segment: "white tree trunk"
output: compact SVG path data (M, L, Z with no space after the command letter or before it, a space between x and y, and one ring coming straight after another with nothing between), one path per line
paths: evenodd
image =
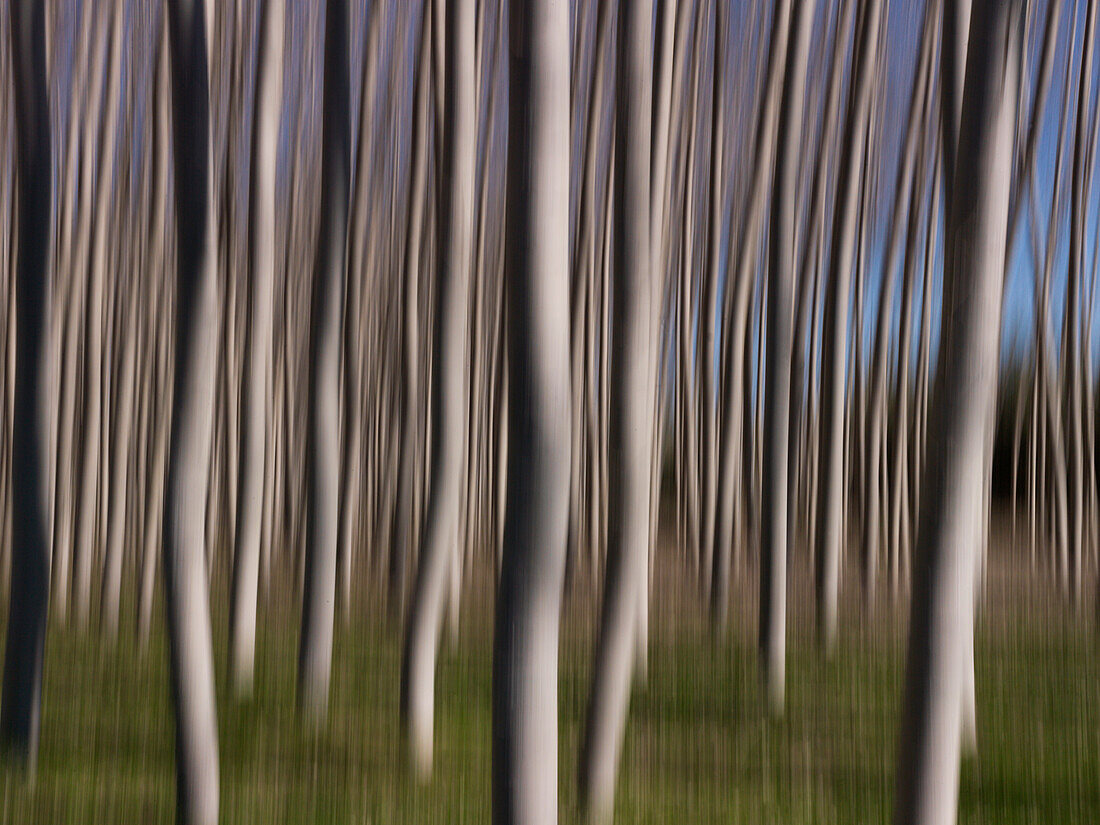
M253 679L262 513L264 500L265 459L269 373L272 356L272 320L275 271L276 171L278 138L282 103L284 0L264 0L258 8L261 19L252 140L254 158L251 184L250 291L250 322L247 327L246 353L248 369L241 387L243 422L240 441L237 523L229 625L230 675L235 692L239 698L250 696Z
M996 393L1000 323L1017 92L1018 56L1013 7L998 0L975 0L952 201L948 210L943 323L930 427L929 459L922 488L895 812L897 825L950 825L955 821L959 779L961 708L967 645L964 634L971 633L975 557L983 532L982 491L984 473L988 473L987 435Z
M658 336L654 306L656 292L651 275L649 241L652 77L652 10L649 3L624 4L619 8L618 39L614 210L615 214L610 376L609 461L609 499L607 557L602 611L580 765L580 796L583 807L599 820L611 816L615 783L627 713L637 632L638 600L646 595L640 584L649 576L651 438L655 405L651 365Z
M769 712L782 714L785 682L788 513L788 465L794 262L794 244L797 208L797 179L802 142L804 97L812 24L815 16L816 0L793 0L791 42L787 57L779 118L770 233L765 340L766 375L763 380L764 408L763 455L764 469L761 506L761 556L759 618L759 642L763 681Z
M509 300L509 409L511 439L508 462L503 561L498 597L494 649L493 702L493 822L502 825L552 825L557 821L558 641L568 525L570 471L569 246L569 18L566 4L555 0L539 0L511 8L509 46L509 144L506 207L506 288Z
M431 467L426 518L419 551L418 570L407 623L401 682L403 726L415 768L422 778L430 773L433 744L435 668L451 566L456 563L461 485L464 474L465 430L467 419L468 377L467 350L476 138L475 41L475 0L452 0L446 4L443 138L442 195L440 206L440 262L433 337L431 405L432 419Z
M213 662L204 547L205 519L214 400L217 323L217 291L215 281L215 243L210 218L210 138L205 25L202 11L193 0L169 0L167 9L171 60L177 232L177 318L173 404L164 514L164 572L173 700L175 705L178 821L190 825L212 825L217 821L219 790L217 729Z
M865 169L864 158L872 90L879 66L877 56L883 3L879 0L864 2L862 25L857 33L853 83L842 141L829 260L830 271L825 292L825 311L822 331L824 352L822 369L821 478L815 544L818 635L827 652L835 645L840 564L845 537L843 516L845 491L844 454L845 390L848 368L849 313L852 261L856 243L860 175Z

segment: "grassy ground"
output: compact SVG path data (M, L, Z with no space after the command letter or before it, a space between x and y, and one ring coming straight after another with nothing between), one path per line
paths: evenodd
M780 722L763 719L752 639L752 589L738 593L740 628L720 643L710 638L696 606L658 582L647 682L633 696L616 811L620 823L881 823L890 819L905 635L894 611L882 607L870 623L849 598L838 650L828 662L814 648L803 587L793 588L787 713ZM471 598L456 649L444 648L439 669L435 777L423 788L409 780L399 746L397 686L401 648L394 627L366 599L337 639L329 725L318 735L301 731L295 715L296 610L267 618L261 631L255 698L243 706L232 703L219 683L223 821L257 823L476 823L489 822L490 626L487 599ZM1100 823L1100 670L1094 629L1052 607L1048 595L1021 595L1018 578L994 573L990 579L977 648L979 756L964 763L959 810L963 823ZM143 657L126 631L115 649L105 650L96 634L54 628L49 635L40 765L33 789L6 768L2 773L2 822L171 822L174 810L173 738L163 637L158 635ZM576 822L574 771L588 681L592 609L574 603L564 630L560 695L562 820ZM219 679L224 680L224 617L215 615Z

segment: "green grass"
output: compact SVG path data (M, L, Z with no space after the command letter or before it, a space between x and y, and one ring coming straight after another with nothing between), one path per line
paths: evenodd
M616 807L619 823L884 823L890 819L904 645L896 620L879 620L869 632L855 611L844 619L838 650L828 662L817 653L805 622L792 621L786 714L780 721L763 718L751 627L718 644L702 631L700 619L673 621L656 613L647 680L633 695ZM322 732L309 735L298 723L295 704L296 610L266 619L261 632L254 699L243 706L230 701L224 686L224 625L219 607L214 621L218 658L223 822L259 823L483 823L489 821L491 643L488 610L469 609L455 650L444 640L439 669L434 775L426 786L417 785L406 771L398 730L399 639L392 624L367 607L337 636L329 721ZM964 763L959 808L962 823L1100 823L1100 667L1092 628L1058 615L1039 620L1026 601L990 610L979 631L977 669L980 756ZM156 634L146 655L139 655L127 630L114 650L104 649L97 634L53 627L49 636L40 763L33 789L9 769L2 770L2 822L139 824L171 821L174 813L174 752L164 638ZM587 695L592 612L574 609L564 631L560 689L562 822L576 822L575 761Z

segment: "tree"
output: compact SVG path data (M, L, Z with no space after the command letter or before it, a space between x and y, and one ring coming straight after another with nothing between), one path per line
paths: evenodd
M765 429L762 437L765 463L761 510L761 548L759 646L767 704L772 713L780 714L784 705L787 568L789 407L790 401L795 226L797 179L802 133L805 80L816 0L793 0L791 42L787 54L778 124L779 144L776 151L769 244L769 265L765 348L766 374L763 379Z
M475 10L474 0L452 0L445 4L442 177L439 223L439 279L435 302L432 357L430 476L426 520L421 537L416 580L406 625L401 684L402 721L415 769L425 778L431 769L434 715L434 678L447 582L457 555L459 512L469 388L467 363L469 300L476 137L476 100L474 84Z
M322 197L311 306L310 382L307 460L308 531L301 640L299 655L299 702L310 723L322 720L326 711L331 663L336 577L339 494L339 451L338 447L340 314L343 301L348 207L349 132L348 121L347 13L345 0L328 0L326 5L322 121Z
M610 817L629 699L639 600L648 596L640 584L648 578L651 450L655 401L650 375L656 337L655 286L650 270L649 234L652 79L652 13L648 2L619 4L615 117L618 140L615 150L612 299L609 443L610 480L606 569L600 623L580 763L580 796L583 806L597 818Z
M822 391L822 478L816 528L816 586L819 637L827 651L835 643L840 562L845 533L842 520L844 485L843 438L849 328L849 304L853 253L855 249L859 192L859 177L864 165L865 136L868 125L871 94L878 65L879 22L883 3L879 0L868 0L862 4L862 24L858 29L851 91L842 140L829 258L823 328L826 343L823 358Z
M752 382L745 377L751 371L746 367L752 348L745 345L752 334L750 297L755 280L753 267L758 257L759 239L769 192L769 185L777 143L776 138L781 94L785 72L791 16L791 0L778 0L773 13L767 71L754 127L752 177L743 208L736 249L737 263L728 276L725 300L727 321L723 335L723 361L724 389L721 408L715 538L716 576L712 601L712 619L717 628L724 628L728 609L728 579L734 545L744 537L741 487L738 476L748 477L749 454L745 434L751 425L745 413L752 393L746 389Z
M164 530L164 572L172 690L175 713L178 822L190 825L209 825L217 821L219 792L217 733L212 646L208 601L204 527L214 403L217 307L213 230L210 225L210 136L205 14L195 0L167 0L171 70L177 238L176 346L172 417L165 497Z
M983 474L990 472L986 441L996 394L1000 320L1017 93L1018 47L1015 6L996 0L975 0L955 165L944 169L955 178L947 214L943 321L938 366L931 407L928 462L922 483L894 821L900 825L949 825L956 820L964 671L967 645L963 634L973 633L972 620L975 555L983 536Z
M275 272L276 170L282 92L284 21L284 0L264 0L259 4L260 34L252 137L254 170L250 182L250 323L246 331L248 374L241 387L243 423L241 431L236 540L230 609L230 667L235 691L242 697L250 693L253 675L260 552L265 472L269 473L272 456L266 455L267 428L268 379L271 369L273 293Z
M570 471L569 280L569 19L566 4L549 0L533 0L511 5L509 41L509 138L506 204L506 283L509 311L509 442L503 560L498 591L494 640L493 709L493 818L495 823L553 823L557 821L557 690L558 637L568 524Z
M12 485L12 534L10 595L0 715L0 747L26 767L32 779L36 768L39 738L50 563L47 531L48 471L46 387L42 377L42 339L49 313L48 244L52 195L50 151L50 127L47 94L44 37L44 6L34 0L12 0L8 7L15 104L14 111L16 128L18 236L15 265L17 331L11 472L18 481Z

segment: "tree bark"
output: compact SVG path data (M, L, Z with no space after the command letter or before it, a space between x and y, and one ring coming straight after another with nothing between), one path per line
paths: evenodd
M792 0L778 0L773 15L767 74L755 122L754 163L750 188L743 206L736 250L737 264L728 274L724 301L728 307L724 350L722 413L719 446L715 541L714 555L721 561L723 554L734 555L734 545L744 533L746 491L743 479L752 478L746 470L751 454L746 447L745 431L751 427L751 418L745 412L752 395L751 370L746 367L751 351L745 344L752 334L751 301L756 275L754 271L775 152L780 99L786 63ZM716 629L723 630L727 621L729 585L714 581L711 603L712 621Z
M214 402L217 316L214 251L210 198L211 170L206 31L203 10L192 0L169 0L167 4L171 65L177 236L176 337L173 405L164 512L164 572L172 689L176 734L177 820L188 825L211 825L217 821L219 804L218 751L213 662L204 547L204 526Z
M269 373L272 356L272 321L275 268L276 175L278 139L282 105L284 18L284 0L265 0L258 6L260 33L252 134L253 170L250 181L249 294L249 319L246 334L247 379L241 382L242 423L239 450L239 482L229 626L230 676L237 698L250 696L253 678L262 516L264 501L265 466L271 467L265 459Z
M857 210L860 194L859 177L863 169L872 90L878 65L877 56L883 3L879 0L867 0L862 9L862 26L857 35L851 93L842 142L829 260L830 272L825 290L825 309L822 332L825 350L822 371L821 427L822 447L820 500L817 513L815 577L819 639L827 653L835 644L840 566L840 559L845 539L843 515L846 488L843 463L845 394L848 365L847 352L852 255L856 247Z
M649 245L652 78L652 9L648 2L620 4L618 23L615 172L611 344L609 387L609 497L607 559L601 617L580 762L579 791L582 807L598 820L611 817L615 783L627 713L638 616L637 600L646 597L641 585L649 575L651 436L653 428L654 405L651 361L657 332Z
M12 493L11 574L2 694L0 701L0 746L6 755L26 768L32 782L36 770L41 718L41 702L50 570L48 531L47 450L49 413L42 360L42 342L49 316L50 280L47 268L52 194L49 117L44 46L44 7L33 0L13 0L8 5L14 97L18 236L13 269L16 322L14 399L11 451Z
M972 633L974 558L983 533L982 476L989 471L986 440L996 393L999 334L1015 119L1018 61L1014 8L997 0L975 0L952 198L947 217L943 323L932 409L929 458L922 489L894 821L900 825L950 825L955 821L958 791L966 633Z
M401 692L402 723L417 774L426 779L431 767L434 715L434 676L448 580L456 560L469 383L467 356L476 141L476 91L474 87L475 3L471 0L454 0L446 4L443 139L442 179L439 230L439 280L435 300L431 388L432 421L431 466L425 526L421 538L416 581L407 622L402 667Z
M558 640L568 521L570 472L569 245L569 21L567 5L553 0L536 0L511 6L509 48L509 139L506 205L506 289L509 297L510 369L508 408L510 421L503 562L498 593L494 647L493 702L493 822L553 825L557 820Z
M321 176L322 198L311 307L309 401L307 464L308 530L298 671L299 702L307 724L320 725L327 710L333 637L339 504L339 389L340 313L343 300L348 212L348 181L349 159L347 24L346 0L327 0L325 22Z

